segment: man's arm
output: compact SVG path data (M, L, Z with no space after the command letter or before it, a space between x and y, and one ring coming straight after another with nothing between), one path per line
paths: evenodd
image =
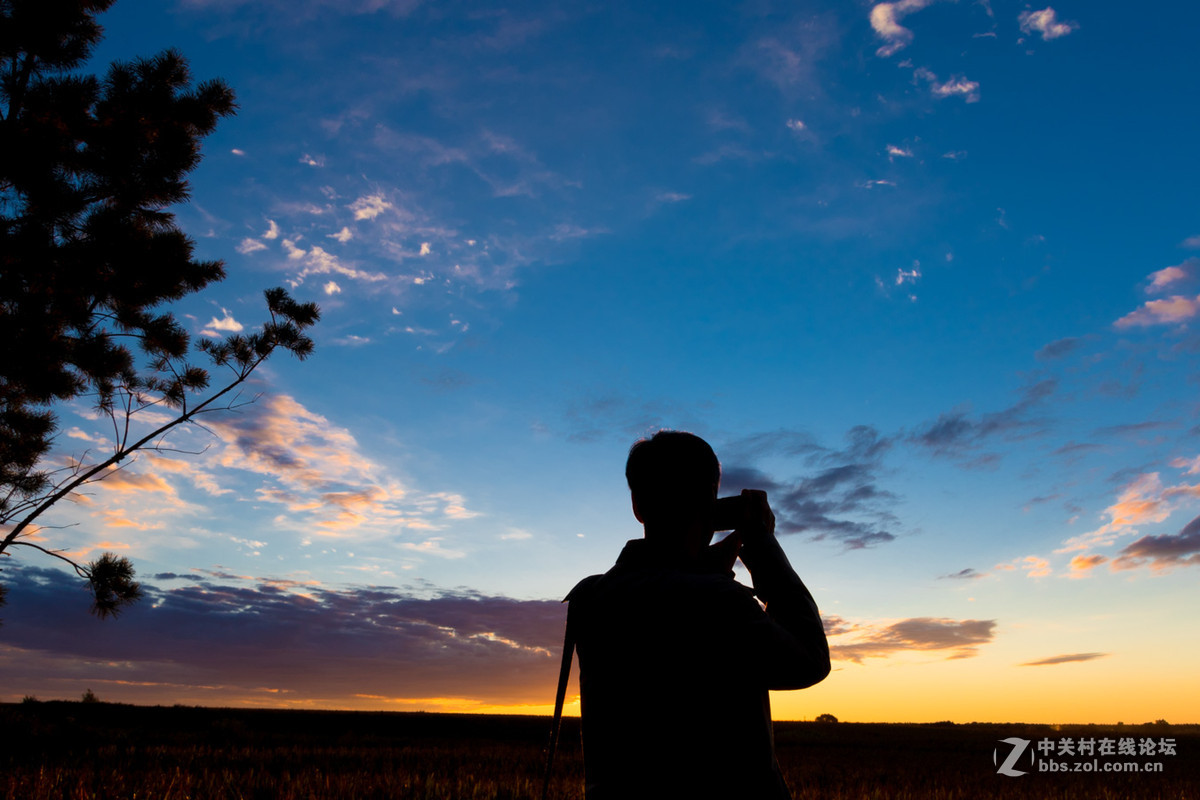
M750 573L756 594L766 607L767 616L786 633L783 651L771 656L772 664L766 664L770 689L799 689L818 683L830 673L830 665L828 645L817 606L810 592L792 567L774 534L775 517L768 504L765 492L753 490L742 490L747 504L747 520L737 532L742 542L740 557Z

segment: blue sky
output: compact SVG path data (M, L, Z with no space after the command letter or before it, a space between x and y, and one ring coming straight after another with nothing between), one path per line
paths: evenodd
M225 259L229 279L178 306L198 338L260 323L262 288L281 284L323 308L315 355L302 364L277 359L261 372L258 402L171 440L200 455L148 454L58 514L45 540L86 558L107 548L133 558L152 596L117 622L92 622L76 589L27 553L9 563L3 672L14 697L97 695L140 702L540 711L549 705L562 609L555 603L581 576L607 569L625 539L639 535L621 475L628 445L661 426L692 430L711 440L726 469L726 489L768 488L786 549L829 619L836 671L814 690L776 695L776 716L890 720L1197 721L1200 707L1180 664L1196 658L1195 569L1200 560L1200 412L1196 399L1200 273L1200 212L1196 195L1194 8L1130 10L1115 3L1028 5L1003 2L558 4L192 0L167 4L121 0L108 14L96 64L179 47L200 79L221 76L236 89L240 110L209 137L180 220L203 256ZM58 457L104 448L105 427L83 403L62 409ZM49 607L65 621L56 635L30 618Z

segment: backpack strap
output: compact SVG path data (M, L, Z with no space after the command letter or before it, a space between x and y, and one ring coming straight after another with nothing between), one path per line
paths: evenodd
M572 659L575 646L574 634L572 629L569 613L566 626L559 677L556 694L554 716L547 751L547 756L541 798L547 800L553 762L558 741L562 712L572 664Z

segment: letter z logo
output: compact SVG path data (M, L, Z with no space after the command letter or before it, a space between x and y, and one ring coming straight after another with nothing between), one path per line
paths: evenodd
M1030 744L1030 740L1014 737L999 740L1005 744L1011 745L1012 748L1004 762L998 766L997 773L1008 776L1015 777L1027 774L1022 770L1013 769L1015 765ZM998 759L998 749L993 750L993 763L996 764ZM1032 751L1030 757L1032 762Z

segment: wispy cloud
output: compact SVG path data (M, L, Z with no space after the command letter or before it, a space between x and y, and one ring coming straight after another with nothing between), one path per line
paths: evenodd
M949 660L973 657L978 654L978 647L995 640L996 620L958 620L949 618L917 617L882 623L850 623L838 617L826 618L826 630L830 643L830 651L832 659L861 663L868 658L886 657L906 652L937 652Z
M935 0L900 0L896 2L888 2L880 3L872 7L869 18L871 26L879 38L886 42L877 49L876 55L880 57L888 57L909 45L914 37L911 30L902 26L900 20L912 13L931 5Z
M297 516L297 523L313 524L324 535L376 536L407 529L421 532L438 529L447 520L469 516L460 495L443 493L425 494L410 490L364 453L351 433L310 410L288 395L271 395L234 415L213 419L207 423L224 445L214 457L222 468L247 471L263 478L256 491L261 500L280 504Z
M1077 350L1083 344L1084 339L1080 337L1068 337L1056 340L1045 345L1036 352L1035 357L1039 360L1053 360L1061 358Z
M372 220L378 217L386 211L394 208L393 204L380 194L371 194L359 198L349 205L349 209L354 212L354 219L357 221Z
M304 283L305 279L313 275L340 275L348 279L370 283L381 283L389 280L385 273L362 270L345 263L337 256L316 245L307 250L296 246L291 240L285 239L283 245L290 260L300 261L304 267L288 281L293 288Z
M1060 21L1055 11L1051 6L1037 11L1027 10L1020 13L1018 19L1020 30L1027 34L1038 33L1043 40L1050 40L1068 35L1079 27L1075 22Z
M1062 553L1089 549L1112 544L1117 538L1135 533L1138 526L1166 521L1181 500L1200 497L1200 486L1183 483L1172 486L1164 486L1158 472L1142 474L1123 488L1116 501L1105 510L1108 522L1096 529L1069 539L1055 552Z
M1032 417L1033 410L1057 390L1057 382L1050 378L1028 387L1020 401L1002 411L985 413L974 419L965 410L941 413L935 421L921 426L907 437L907 441L925 448L934 455L963 458L993 437L1018 438L1034 434L1044 423Z
M962 96L968 104L976 102L980 99L979 83L968 79L964 76L954 76L944 82L933 82L931 88L933 95L938 98L945 98L955 96Z
M268 249L266 245L255 239L247 237L242 240L236 247L237 251L242 254L247 255L251 253Z
M1080 653L1059 655L1020 664L1019 666L1043 666L1088 661L1106 657L1111 654L1099 652L1093 652L1089 653Z
M964 580L972 580L984 577L988 574L980 572L972 568L965 568L956 572L939 576L939 579Z

